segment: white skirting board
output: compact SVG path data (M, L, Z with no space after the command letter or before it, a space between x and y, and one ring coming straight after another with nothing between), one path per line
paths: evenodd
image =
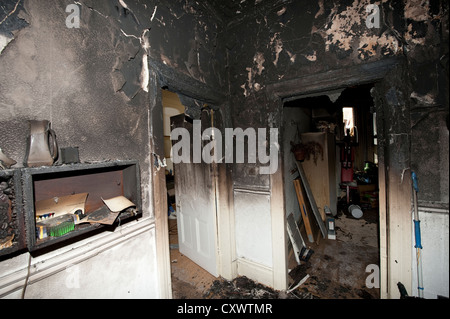
M273 287L274 282L273 277L273 272L272 268L243 258L238 258L237 261L238 276L244 276L257 282L270 287Z

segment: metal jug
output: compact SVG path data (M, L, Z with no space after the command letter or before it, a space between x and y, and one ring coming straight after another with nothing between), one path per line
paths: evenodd
M52 166L58 155L58 149L55 132L51 128L51 123L46 120L29 120L30 130L30 134L28 138L27 150L24 162L24 166L30 167L47 166Z

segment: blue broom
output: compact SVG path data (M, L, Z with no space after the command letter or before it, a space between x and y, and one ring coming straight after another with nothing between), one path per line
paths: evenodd
M415 239L416 257L417 267L418 289L418 294L419 298L423 298L424 292L423 284L422 267L422 258L421 253L422 247L421 240L420 223L418 211L418 207L417 194L419 190L418 185L417 175L412 171L413 192L414 204L414 223Z

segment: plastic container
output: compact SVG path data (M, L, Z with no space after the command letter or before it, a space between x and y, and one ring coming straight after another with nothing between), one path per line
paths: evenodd
M350 205L348 208L349 213L355 218L359 219L360 218L363 216L363 213L360 206L356 205Z

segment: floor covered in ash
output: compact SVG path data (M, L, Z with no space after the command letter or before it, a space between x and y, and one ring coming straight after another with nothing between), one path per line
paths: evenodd
M172 291L174 299L376 299L380 298L380 288L369 288L365 281L374 284L373 272L379 264L378 209L365 210L363 216L358 220L342 208L336 217L336 240L322 238L317 242L309 243L301 228L301 232L306 244L313 252L306 263L302 261L299 266L291 253L288 264L290 289L294 288L299 282L304 281L301 285L291 291L277 291L253 281L245 277L238 277L231 281L214 277L179 252L176 219L169 219L169 228L172 281ZM370 265L375 265L375 268L366 268Z

